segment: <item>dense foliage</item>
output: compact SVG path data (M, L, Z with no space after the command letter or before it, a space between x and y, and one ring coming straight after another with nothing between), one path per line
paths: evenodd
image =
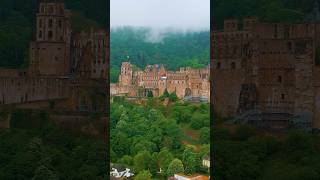
M29 41L31 40L35 25L35 17L37 6L37 0L1 0L0 3L0 67L5 67L16 68L27 64L28 56L28 51ZM108 12L109 2L104 0L65 0L67 8L72 10L71 22L76 31L92 26L107 28L108 24L109 14Z
M287 133L275 133L272 135L247 126L239 126L235 128L229 128L216 126L213 132L214 144L213 143L214 165L214 179L237 180L252 180L256 179L267 180L271 179L278 180L301 180L320 179L320 136L297 131L291 131Z
M209 104L192 104L176 102L172 102L167 105L163 105L163 101L157 98L150 98L143 105L132 103L119 99L114 101L111 105L111 120L110 124L111 134L111 162L121 164L131 168L138 177L143 176L147 176L149 171L153 177L164 177L171 176L175 173L184 173L188 174L199 173L208 173L208 169L202 166L202 159L204 155L209 155L210 151L208 131L209 123ZM200 125L195 129L190 126L191 121L197 121ZM202 139L198 140L201 135ZM187 115L183 112L188 112Z
M111 29L110 51L111 75L111 81L116 83L119 74L121 63L128 60L133 64L137 65L139 68L143 68L148 64L163 64L170 70L175 70L180 67L190 66L196 68L207 66L209 64L210 56L210 35L209 31L191 32L187 33L166 31L157 33L156 30L153 30L146 28L126 27Z
M50 179L106 179L106 146L103 140L96 139L84 136L74 135L57 128L55 125L48 121L48 117L46 112L30 111L26 111L16 110L12 115L11 129L7 132L0 131L0 179L33 179L37 180Z
M223 24L223 19L234 18L241 19L248 16L255 16L264 21L280 22L297 22L303 20L306 15L313 10L313 4L314 0L261 0L213 0L211 4L212 21L216 28L221 28Z

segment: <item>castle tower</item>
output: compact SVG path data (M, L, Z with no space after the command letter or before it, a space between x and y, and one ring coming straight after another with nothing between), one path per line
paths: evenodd
M30 70L32 74L49 75L54 75L63 76L68 74L70 70L69 54L70 48L70 31L68 19L65 12L64 4L63 0L40 0L39 3L38 13L36 15L36 26L35 41L31 43L30 48L30 64L31 62Z
M121 73L119 77L119 84L122 85L126 86L128 85L132 85L132 77L133 73L132 66L130 63L131 62L123 62L121 68Z

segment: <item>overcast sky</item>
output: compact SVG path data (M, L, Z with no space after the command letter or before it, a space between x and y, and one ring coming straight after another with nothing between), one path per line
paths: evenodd
M110 6L111 14L110 18L111 27L128 26L139 26L150 27L160 29L167 28L171 28L187 30L206 30L210 28L210 0L110 0Z

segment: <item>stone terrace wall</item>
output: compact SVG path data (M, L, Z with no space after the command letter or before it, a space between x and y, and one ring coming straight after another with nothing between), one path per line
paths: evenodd
M0 104L5 104L22 103L32 101L47 100L61 98L68 97L69 92L68 79L58 78L34 78L12 77L10 78L0 77L0 92Z

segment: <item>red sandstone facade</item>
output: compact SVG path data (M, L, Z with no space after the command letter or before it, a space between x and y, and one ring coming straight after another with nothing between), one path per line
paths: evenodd
M137 97L146 96L146 91L152 91L153 96L160 96L164 93L166 89L170 93L175 92L180 99L196 97L208 102L210 98L210 91L209 72L209 68L197 69L193 69L189 67L181 68L177 71L167 71L163 65L147 65L144 70L133 71L132 66L129 62L123 62L121 68L121 72L119 76L119 83L115 84L111 84L110 91L112 95L126 95L130 97Z
M320 129L320 69L319 60L320 54L318 53L320 45L320 23L312 22L291 24L287 23L265 23L261 22L256 18L245 18L242 23L242 29L238 28L238 20L227 20L225 21L223 30L216 30L212 32L212 50L213 104L215 112L222 117L235 117L235 122L243 122L256 123L259 125L276 128L282 128L294 125L316 129Z
M91 30L90 32L74 33L70 27L68 11L64 7L64 2L61 0L40 0L38 12L36 15L36 27L35 40L30 43L30 50L29 67L26 69L18 70L0 69L0 104L4 105L13 104L25 104L33 102L58 101L64 100L64 102L60 109L67 111L106 111L106 106L107 98L98 100L100 104L96 101L92 101L93 95L92 88L99 89L106 93L107 87L107 63L109 59L109 34L103 30Z

